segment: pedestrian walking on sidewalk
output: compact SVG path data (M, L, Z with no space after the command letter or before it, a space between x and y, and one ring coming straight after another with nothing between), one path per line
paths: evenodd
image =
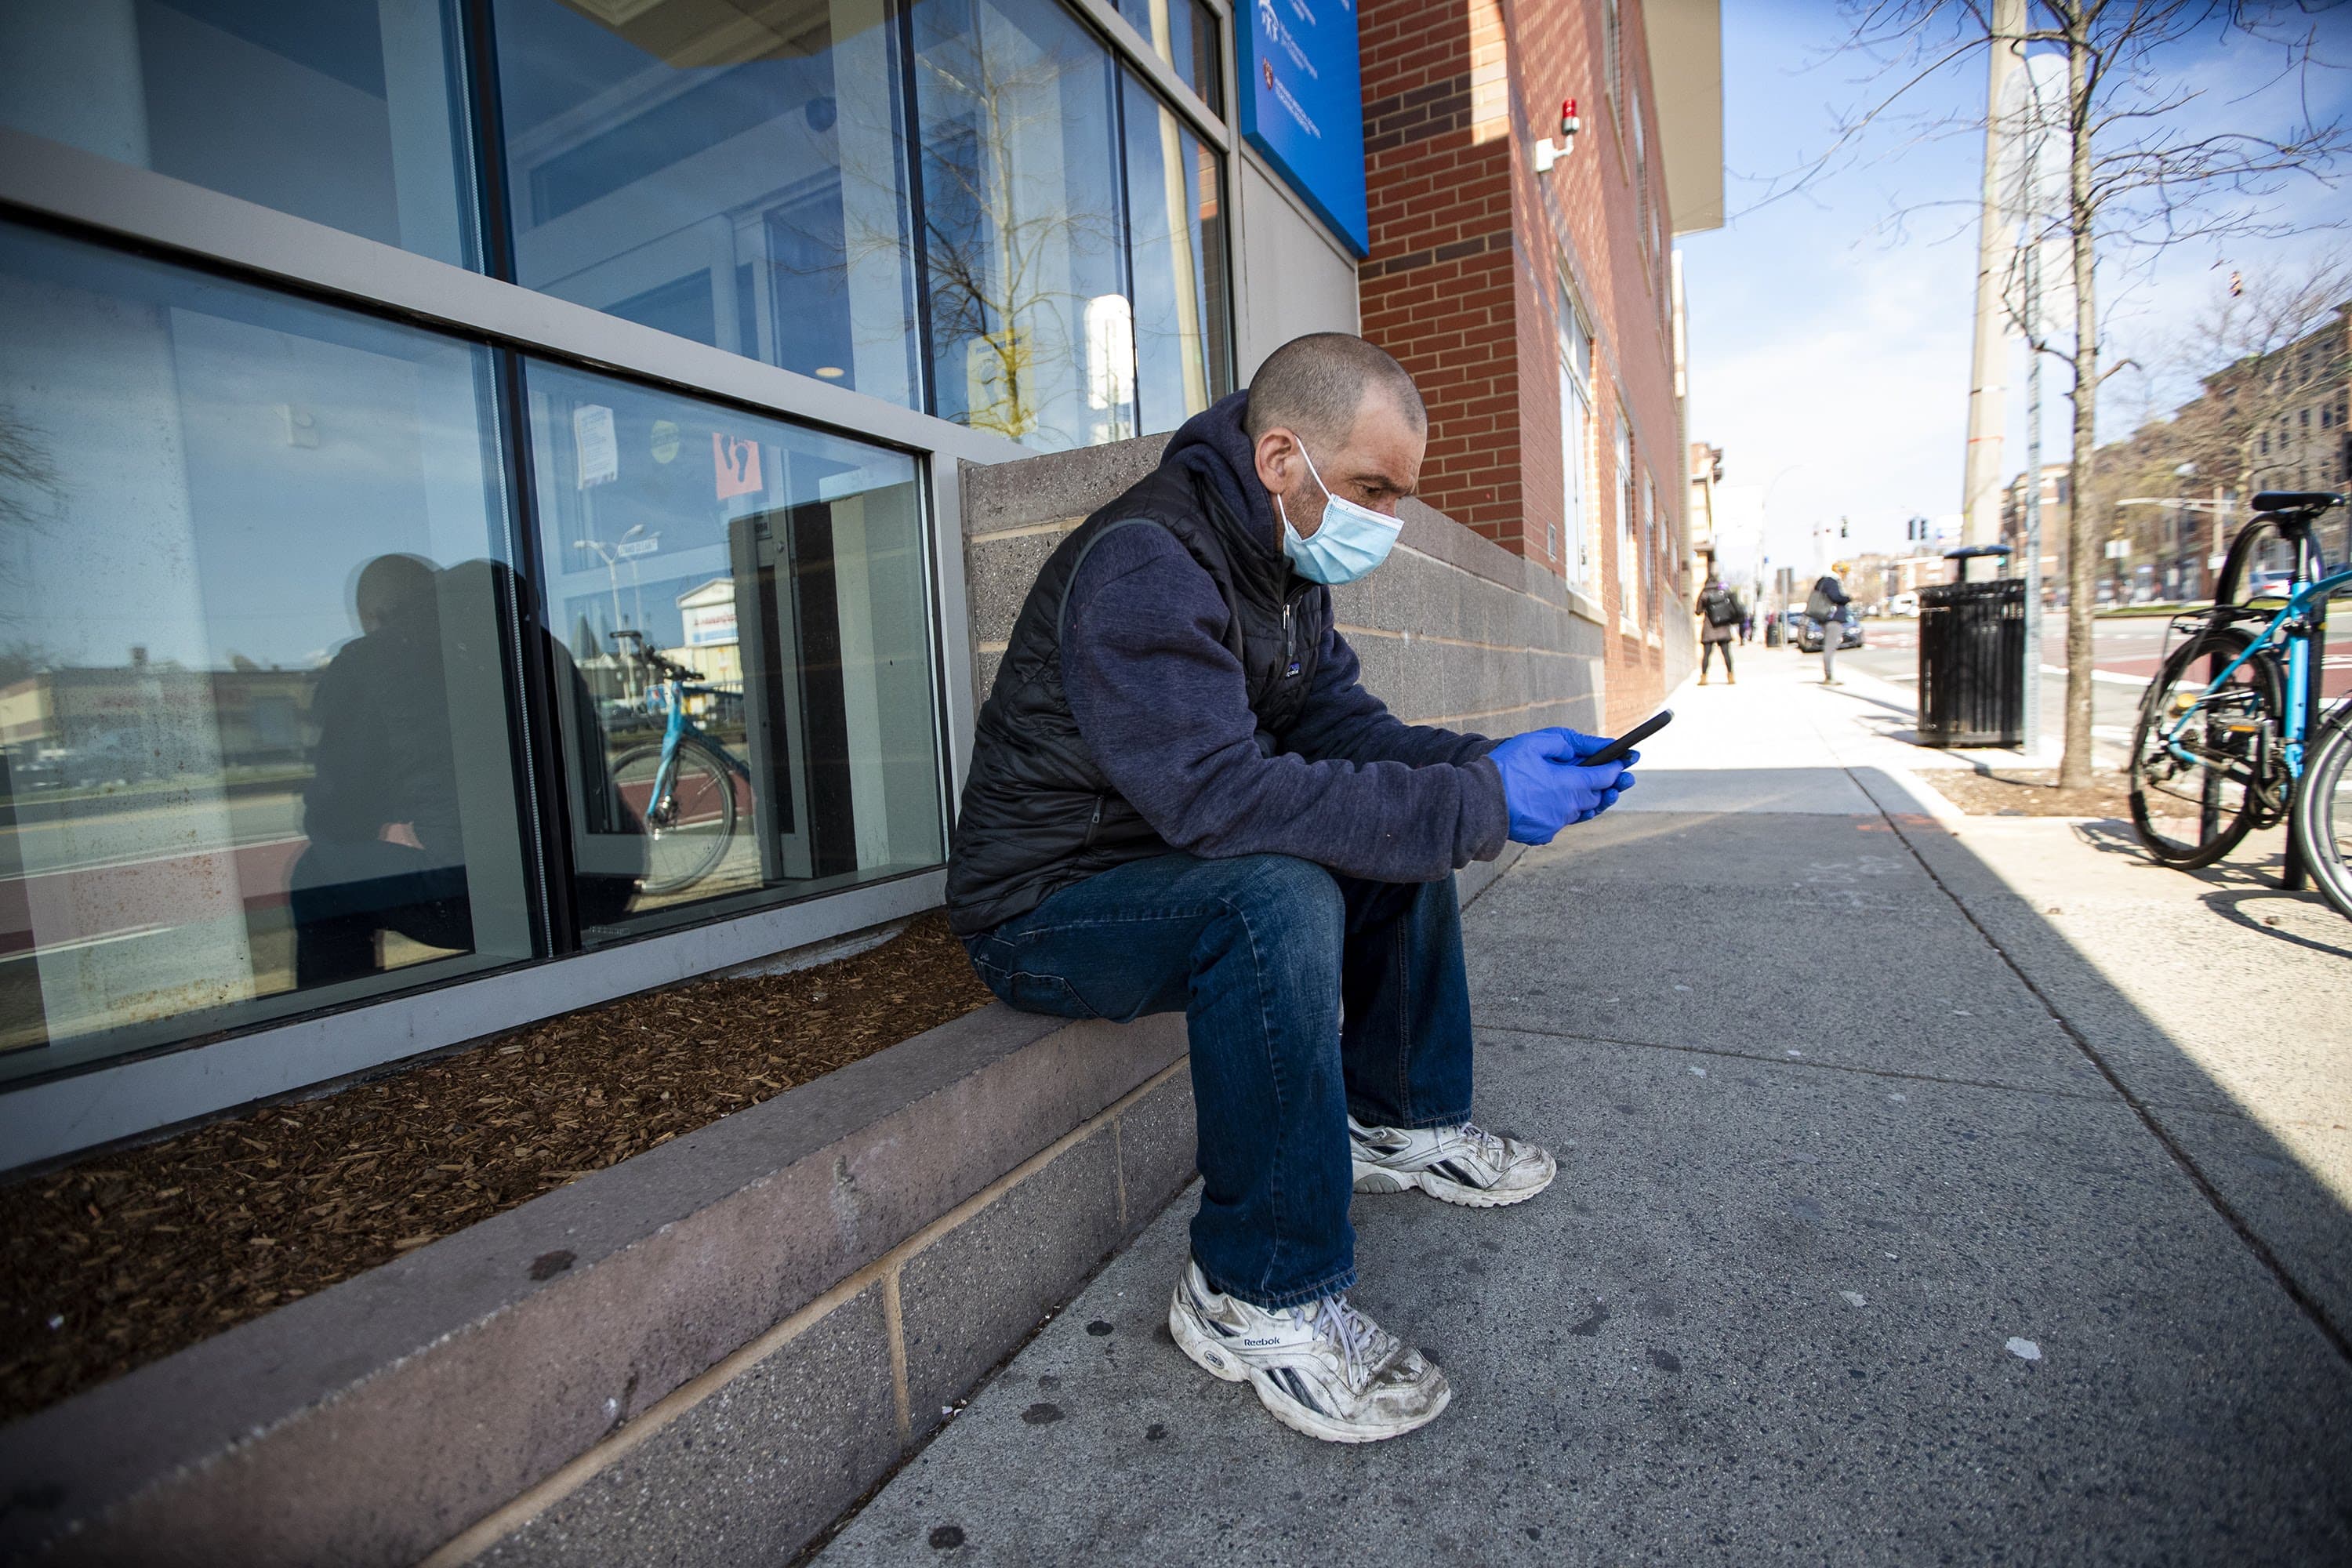
M1822 685L1831 686L1843 685L1834 677L1834 661L1844 637L1843 610L1851 599L1839 579L1847 563L1835 563L1831 572L1818 578L1808 597L1806 615L1822 626Z
M1621 764L1582 765L1605 742L1560 729L1502 740L1402 723L1360 684L1358 658L1336 627L1329 588L1375 570L1398 537L1397 505L1414 491L1426 444L1427 415L1409 374L1381 350L1347 334L1310 334L1277 349L1252 383L1183 425L1153 473L1090 515L1040 568L981 715L947 882L950 919L991 991L1015 1008L1118 1021L1181 1008L1187 1016L1202 1190L1168 1321L1177 1347L1216 1378L1247 1384L1283 1424L1323 1440L1359 1442L1396 1436L1435 1419L1452 1396L1442 1371L1355 1308L1351 1194L1412 1192L1477 1210L1540 1194L1557 1173L1552 1153L1472 1122L1473 1036L1453 870L1599 815L1633 781Z
M1711 575L1698 600L1696 614L1699 619L1702 664L1698 685L1707 685L1713 657L1720 650L1727 684L1737 684L1731 648L1747 612L1737 596L1717 577Z

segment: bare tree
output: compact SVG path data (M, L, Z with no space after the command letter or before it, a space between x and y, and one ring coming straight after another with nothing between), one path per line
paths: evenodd
M2179 411L2174 442L2182 462L2194 465L2195 488L2219 487L2241 505L2256 491L2342 481L2339 454L2347 437L2339 414L2352 372L2352 262L2328 256L2294 269L2262 273L2221 291L2195 321L2182 344L2181 354L2199 373L2204 394Z
M840 254L853 269L877 260L906 268L923 258L935 375L950 375L949 351L961 347L969 389L962 422L1020 440L1047 434L1052 444L1072 445L1133 435L1133 345L1088 342L1087 305L1097 294L1075 286L1089 271L1116 275L1125 219L1117 211L1079 207L1068 198L1066 100L1083 98L1093 79L1110 84L1101 53L1073 39L1024 50L983 36L974 28L932 43L916 57L926 135L915 175L921 183L921 247L894 226L907 205L899 171L844 170L844 182L858 185L858 200L848 202ZM1124 349L1124 400L1106 398L1100 431L1046 426L1047 405L1087 373L1091 355ZM845 111L880 113L887 105Z
M2196 46L2235 40L2271 47L2283 77L2337 68L2319 53L2320 26L2310 5L2282 0L2032 0L2022 35L1996 36L1988 0L1843 0L1852 26L1847 47L1876 63L1874 100L1844 119L1833 149L1778 196L1847 160L1873 127L1904 120L1911 95L1937 72L1996 47L2063 50L2067 64L2062 122L2068 155L2065 199L2042 237L2071 260L2074 313L2071 346L2035 332L2033 345L2071 369L2072 433L2067 550L2068 667L2062 785L2087 786L2092 770L2093 606L2105 520L2095 500L2095 437L2100 387L2121 365L2104 365L2097 268L2130 265L2187 240L2279 238L2295 228L2275 204L2294 180L2332 184L2352 144L2344 122L2314 119L2307 91L2296 123L2267 132L2192 127L2193 109L2208 92L2183 71ZM1920 135L1985 132L1984 121L1948 117L1913 122Z
M10 405L0 402L0 623L20 623L24 606L5 591L27 586L17 581L21 549L6 549L48 529L61 495L58 473L37 428L17 416ZM20 643L13 645L19 653L30 646Z

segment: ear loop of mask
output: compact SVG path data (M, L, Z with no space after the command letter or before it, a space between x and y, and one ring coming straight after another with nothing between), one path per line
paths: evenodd
M1309 469L1310 477L1325 495L1328 505L1332 498L1328 487L1320 479L1319 472L1304 445L1296 433L1292 432L1294 441L1301 457ZM1286 507L1282 497L1277 493L1275 498L1286 531L1292 536L1303 539L1307 536L1298 535L1287 518Z

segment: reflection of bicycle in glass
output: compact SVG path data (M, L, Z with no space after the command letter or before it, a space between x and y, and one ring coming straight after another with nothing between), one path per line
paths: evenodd
M2130 802L2137 835L2155 859L2185 869L2220 860L2253 828L2290 823L2289 865L2307 871L2336 910L2352 918L2352 695L2320 713L2327 600L2352 584L2352 568L2327 572L2312 525L2344 498L2325 492L2268 492L2253 497L2256 517L2232 541L2210 608L2177 617L2171 626L2187 639L2168 653L2143 699L2130 763ZM2281 542L2292 554L2292 571L2249 573L2259 552ZM2238 600L2241 582L2253 585L2248 603Z
M736 834L739 811L734 780L751 784L751 769L722 744L702 730L689 711L689 699L721 695L697 672L646 647L642 631L625 630L611 634L617 649L649 673L644 710L665 720L662 739L632 746L614 758L612 770L623 797L641 812L648 837L648 866L640 886L648 894L675 893L706 878L725 858Z

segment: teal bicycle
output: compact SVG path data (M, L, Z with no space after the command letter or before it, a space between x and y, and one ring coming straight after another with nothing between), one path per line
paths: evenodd
M2337 911L2352 916L2352 695L2322 711L2322 678L2328 600L2352 585L2352 568L2327 569L2313 525L2346 498L2329 492L2264 492L2252 498L2256 515L2231 542L2210 607L2174 618L2167 654L2142 700L2128 773L2135 829L2154 859L2188 869L2221 860L2253 829L2289 823L2285 886L2299 889L2306 874ZM2283 553L2290 563L2284 581L2242 602L2240 594L2256 563Z
M748 796L752 776L749 766L697 722L690 710L697 700L715 700L722 695L698 672L649 648L641 631L625 630L610 634L617 650L651 675L642 704L644 711L662 722L662 739L632 746L611 759L614 782L624 799L641 813L648 840L646 870L639 886L648 895L679 892L707 878L726 858L739 829L739 787Z

